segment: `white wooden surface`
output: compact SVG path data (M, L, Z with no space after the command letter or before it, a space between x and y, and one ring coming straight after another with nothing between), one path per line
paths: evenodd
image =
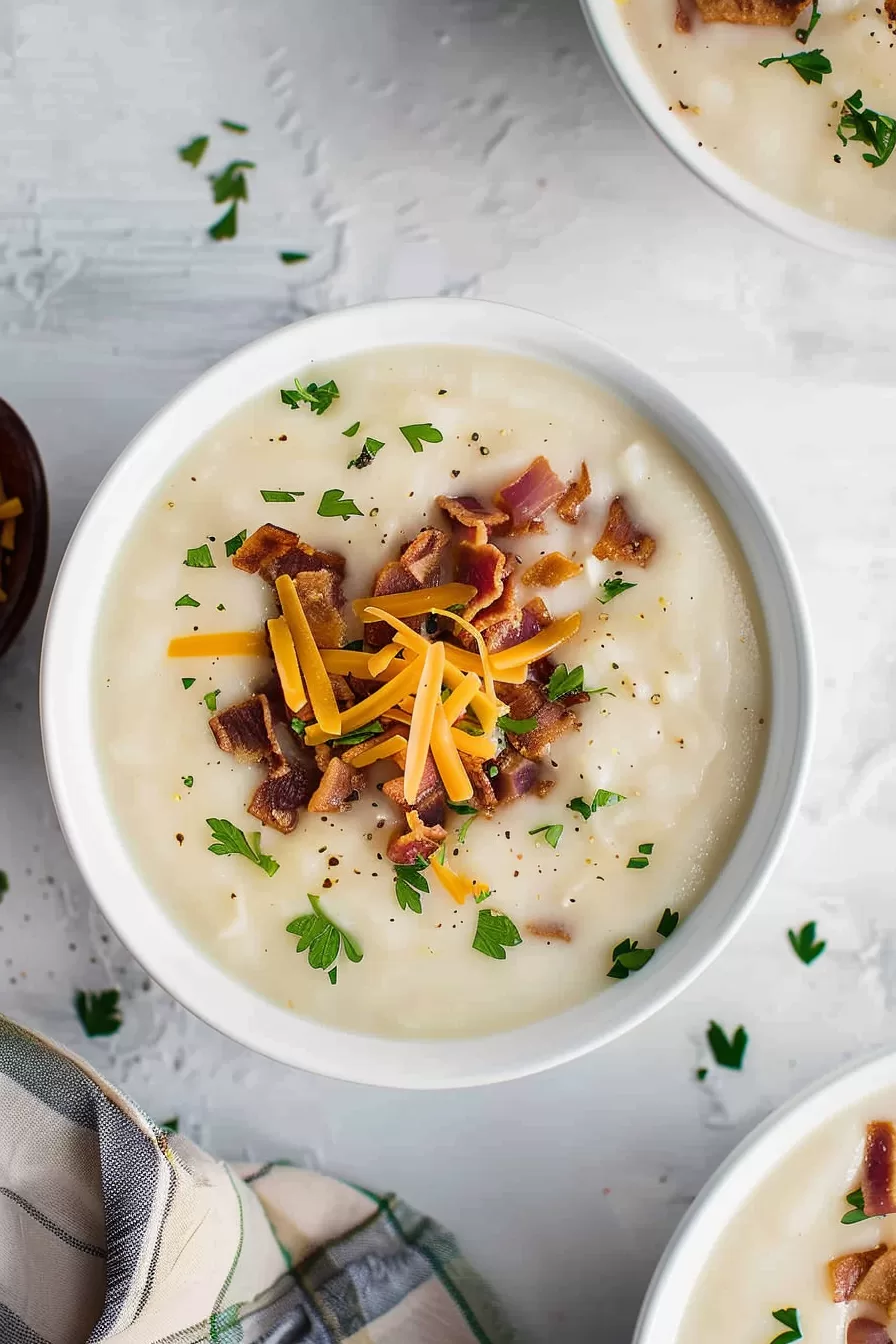
M655 1261L684 1209L721 1158L763 1114L835 1063L890 1038L896 994L892 840L896 809L896 713L890 693L896 659L892 313L896 276L803 249L742 218L689 177L636 122L600 67L574 0L165 0L150 7L132 0L8 0L0 9L0 391L26 418L44 452L53 499L52 572L79 513L104 471L147 417L198 372L248 339L308 312L371 298L421 293L475 294L542 309L592 329L670 382L734 447L778 511L805 579L817 636L821 694L819 737L812 781L784 861L761 907L717 965L662 1015L604 1052L540 1078L471 1093L405 1096L292 1074L224 1040L175 1005L105 931L61 841L44 779L36 711L40 612L0 668L0 862L12 884L0 910L0 1009L75 1046L160 1119L176 1112L191 1135L223 1155L304 1157L377 1188L395 1188L454 1227L469 1255L492 1280L526 1341L626 1341ZM238 239L215 246L203 234L212 217L204 179L177 160L174 148L222 117L248 121L252 136L213 145L212 164L236 150L259 163ZM70 1006L73 989L121 985L126 1024L111 1041L86 1041ZM708 1017L752 1033L744 1073L695 1082ZM784 930L815 916L830 949L808 970L791 954ZM280 248L312 251L308 265L287 270L276 258Z

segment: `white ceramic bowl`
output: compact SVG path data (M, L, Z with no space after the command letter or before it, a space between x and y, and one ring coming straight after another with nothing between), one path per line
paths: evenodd
M839 254L873 263L896 264L896 240L839 225L791 205L760 188L697 143L680 118L676 117L637 53L624 25L625 6L618 0L580 0L592 34L614 82L629 102L679 159L710 187L756 218L802 243L808 242Z
M851 1063L815 1083L769 1117L733 1151L703 1189L677 1229L657 1267L640 1312L632 1344L674 1344L692 1294L718 1240L747 1199L790 1153L846 1110L853 1110L860 1101L896 1084L896 1054L890 1051L859 1064Z
M709 431L664 388L585 333L533 313L488 303L450 299L413 299L376 304L316 317L264 337L213 368L158 414L128 447L98 490L70 542L53 595L42 657L41 708L45 753L54 799L68 843L95 898L117 933L153 976L192 1011L235 1039L286 1063L338 1077L375 1084L423 1088L472 1085L524 1075L573 1058L621 1034L664 1005L699 973L732 936L758 895L782 846L805 773L811 728L811 661L807 623L793 568L776 526L739 466ZM393 1040L348 1033L298 1017L267 1001L230 977L185 936L145 884L107 807L88 707L92 704L91 652L106 578L142 504L181 455L235 408L308 365L378 348L425 343L475 345L529 356L573 370L610 388L658 425L700 475L727 515L752 571L767 628L772 684L769 747L755 804L730 858L702 902L645 970L591 1000L548 1020L479 1039L423 1041Z

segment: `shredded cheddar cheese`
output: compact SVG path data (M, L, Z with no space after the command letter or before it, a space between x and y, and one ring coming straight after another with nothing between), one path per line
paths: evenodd
M286 621L293 639L308 695L320 729L330 736L340 735L341 730L341 717L331 682L318 649L293 580L287 575L280 575L276 581L276 589Z
M376 743L350 759L353 768L360 768L365 767L375 762L398 754L406 748L407 744L405 738L397 734L392 737Z
M374 606L397 617L415 616L429 613L435 607L466 603L477 593L474 586L457 582L451 582L437 587L423 588L408 592L353 600L352 605L356 615L368 623L379 618L367 614Z
M400 646L394 642L390 642L375 653L370 655L368 663L369 671L372 676L376 676L387 668L393 660L401 651Z
M450 731L452 739L461 753L484 760L492 760L495 755L495 742L487 736L476 736L452 726ZM390 709L381 713L381 717L407 725L411 723L411 716L406 712L399 709ZM307 731L304 739L309 740Z
M0 520L7 520L19 517L24 512L22 502L17 496L0 503Z
M434 716L439 705L445 659L444 644L436 642L429 645L424 659L412 713L404 777L405 799L412 804L416 802L432 739Z
M484 688L484 695L489 704L484 718L480 718L484 732L493 733L502 707L495 694L494 681L489 654L481 633L473 624L460 615L443 609L433 608L434 613L448 618L460 626L473 636L477 644L482 665Z
M449 722L442 704L436 703L431 732L431 748L436 767L444 785L449 801L456 803L465 801L473 796L473 787L464 768L450 730ZM406 791L406 797L410 798Z
M463 904L468 896L477 896L482 895L488 891L487 886L475 879L471 879L455 872L447 863L441 862L433 855L430 859L430 868L448 893L457 904Z
M444 702L442 707L445 718L449 726L461 717L470 704L480 687L479 679L473 672L468 672L461 679Z
M269 620L267 624L275 665L287 707L294 713L301 709L307 702L307 697L299 666L294 642L285 618L281 616Z
M260 631L199 634L179 637L170 640L166 655L173 658L183 657L261 656L269 652L267 641Z
M405 667L393 678L368 697L344 712L341 717L341 726L335 733L326 731L321 723L310 724L303 738L307 744L312 746L321 744L331 737L351 732L380 717L390 710L417 687L423 667L423 660L418 658ZM406 716L400 721L409 721Z
M523 663L530 663L544 657L561 644L577 633L581 623L581 613L576 612L552 622L530 639L497 653L492 656L492 666L495 672L503 675L505 670L516 667Z
M468 650L458 647L446 646L446 659L456 667L464 671L472 671L482 676L484 672L482 661L478 655ZM527 679L527 668L524 664L517 668L509 669L501 674L501 680L513 684L521 684ZM489 656L493 660L495 655Z

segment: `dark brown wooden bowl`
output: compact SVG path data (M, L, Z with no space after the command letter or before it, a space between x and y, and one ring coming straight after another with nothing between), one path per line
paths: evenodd
M6 651L23 626L37 599L47 556L49 521L48 495L42 464L36 445L24 424L7 403L0 399L0 473L7 496L21 498L25 512L17 519L15 550L1 561L0 585L8 594L8 601L0 604L0 657Z

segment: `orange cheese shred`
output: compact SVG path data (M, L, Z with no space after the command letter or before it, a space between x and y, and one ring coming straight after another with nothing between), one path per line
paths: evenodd
M439 586L419 589L404 593L363 598L354 600L352 605L356 615L364 621L379 619L366 614L373 605L397 617L415 616L428 613L438 606L449 606L461 603L465 604L477 593L474 586L457 582L451 582Z
M352 768L361 768L383 759L396 755L405 750L407 743L403 736L397 734L392 737L374 744L351 759Z
M285 618L281 616L269 620L267 624L275 665L287 707L294 713L301 709L307 702L307 697L299 666L294 642Z
M480 717L480 721L485 732L490 733L494 731L500 710L500 706L495 693L493 676L490 658L481 633L473 624L458 614L434 607L433 613L448 618L463 628L474 637L478 647L481 661L484 686L484 694L486 701L491 702L485 712L485 717Z
M320 729L330 736L340 735L341 730L341 717L331 682L314 638L293 580L286 574L278 576L275 584L283 613L293 639L308 695Z
M446 644L446 658L449 663L464 671L472 671L482 676L484 672L482 661L478 655L466 649ZM506 673L502 672L501 680L513 684L522 684L527 678L527 667L523 665L517 668L508 669ZM494 655L489 655L493 665Z
M375 676L386 670L393 660L401 651L400 646L394 642L390 642L373 654L369 655L368 667L370 675Z
M431 735L431 748L436 767L444 785L449 800L454 803L464 802L473 795L473 787L465 770L450 730L449 722L442 704L436 703Z
M450 730L452 739L459 752L469 756L488 761L495 758L495 745L492 739L483 735L473 735L452 726ZM382 712L382 717L392 721L409 725L412 717L406 712L399 709L392 709ZM308 741L308 731L304 738Z
M269 652L268 645L262 632L230 632L189 635L175 638L170 641L167 650L168 657L176 658L183 657L261 656Z
M434 855L429 862L431 869L450 896L454 899L457 904L463 904L468 896L476 897L485 895L489 890L486 885L475 879L471 879L456 872L446 863L440 861Z
M575 612L550 623L536 635L525 641L493 655L492 666L496 674L502 675L508 669L540 659L577 633L581 623L581 613Z
M416 802L432 739L433 725L436 710L439 706L445 659L444 646L440 641L429 645L424 659L412 713L404 777L404 791L406 800L412 804Z
M0 520L6 520L15 518L21 515L24 511L21 501L17 496L0 503Z
M444 702L442 707L444 715L449 726L456 722L466 710L477 693L480 686L479 678L472 672L467 672L461 679Z
M422 671L423 660L418 658L402 668L398 674L376 690L371 695L344 712L341 718L341 729L335 733L327 732L320 723L310 724L304 735L305 742L313 747L340 733L346 734L384 715L416 688ZM408 722L407 715L399 721Z

